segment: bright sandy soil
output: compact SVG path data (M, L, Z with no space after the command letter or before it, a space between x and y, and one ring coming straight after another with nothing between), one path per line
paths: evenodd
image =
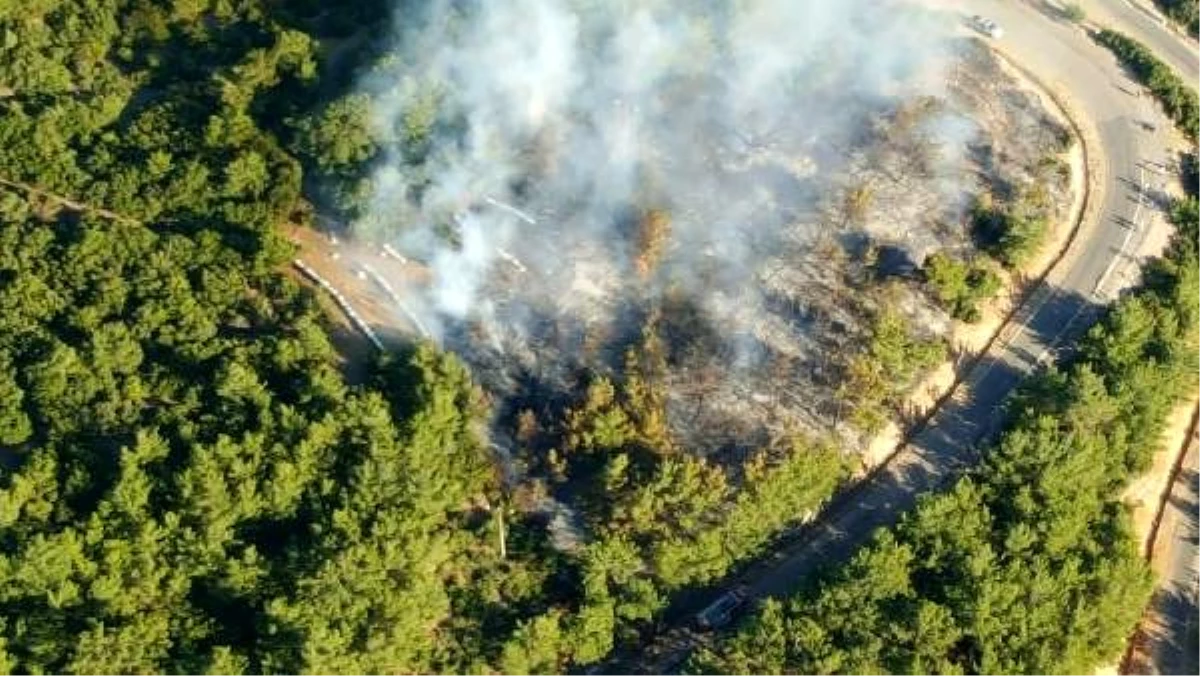
M334 242L330 237L311 228L287 224L286 231L289 239L299 247L298 258L326 279L350 301L354 309L386 344L395 332L399 311L381 292L377 285L364 275L355 273L365 262L397 286L419 277L415 267L403 265L374 247L350 242ZM342 361L342 373L352 382L361 382L374 347L326 292L318 288L306 277L290 266L288 272L302 282L314 288L331 326L331 338Z
M1150 470L1130 484L1122 496L1122 500L1130 507L1133 530L1136 538L1140 544L1143 556L1149 557L1158 544L1150 540L1156 516L1166 499L1172 483L1174 465L1182 452L1193 414L1200 402L1200 395L1176 407L1169 418L1158 450L1154 456ZM1118 664L1106 664L1094 671L1097 676L1107 676L1119 674ZM1130 655L1129 662L1133 664L1150 664L1145 654L1139 654L1135 646L1134 654Z
M1148 556L1154 543L1149 540L1154 520L1170 488L1173 468L1183 448L1193 413L1200 402L1195 398L1180 405L1171 413L1159 450L1155 453L1151 469L1128 486L1122 497L1123 501L1130 506L1135 534L1141 544L1143 555Z

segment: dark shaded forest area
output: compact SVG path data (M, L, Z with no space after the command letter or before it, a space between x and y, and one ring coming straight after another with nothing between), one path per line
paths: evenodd
M1189 34L1195 37L1200 34L1200 3L1195 0L1155 0L1155 4L1161 9L1174 21L1187 30Z

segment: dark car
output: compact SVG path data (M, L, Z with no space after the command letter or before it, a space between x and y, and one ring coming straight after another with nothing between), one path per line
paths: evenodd
M723 594L696 615L696 625L702 629L716 629L728 624L737 610L744 605L747 598L746 589L739 587Z

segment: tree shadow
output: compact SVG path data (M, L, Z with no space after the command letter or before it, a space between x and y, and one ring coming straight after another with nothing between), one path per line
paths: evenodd
M1150 604L1152 621L1143 622L1133 639L1138 651L1150 664L1129 665L1135 668L1147 670L1151 673L1174 674L1196 674L1200 665L1197 655L1197 639L1196 628L1200 622L1200 611L1194 591L1175 587L1161 587L1155 592Z
M1013 352L1027 361L1030 368L1040 368L1066 359L1074 354L1074 345L1103 314L1106 306L1076 291L1057 287L1048 287L1048 292L1039 298L1033 299L1035 305L1027 311L1029 317L1024 321L1026 339L1010 341L1009 345Z

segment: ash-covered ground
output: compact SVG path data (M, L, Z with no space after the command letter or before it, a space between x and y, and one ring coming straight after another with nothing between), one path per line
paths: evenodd
M455 14L455 27L402 38L405 50L442 78L436 87L383 70L364 85L385 102L381 125L410 124L432 100L439 113L421 121L427 139L418 155L398 151L376 171L374 207L356 226L360 238L390 245L412 273L383 272L399 306L396 324L431 337L462 357L497 405L497 442L503 449L523 409L553 420L596 373L619 379L625 355L651 318L667 349L668 423L679 446L709 456L760 447L779 435L800 431L840 434L851 441L836 396L847 360L868 338L870 319L883 303L905 314L922 333L944 336L952 323L921 288L916 272L927 255L938 250L971 255L969 212L974 197L984 191L1005 198L1045 173L1046 159L1061 151L1065 131L1005 73L979 41L952 38L941 18L893 3L729 3L724 20L675 18L673 2L653 2L628 13L579 3L524 0L504 10L478 7ZM1057 173L1047 185L1056 211L1066 211L1068 177ZM487 69L500 61L511 65L503 74Z

